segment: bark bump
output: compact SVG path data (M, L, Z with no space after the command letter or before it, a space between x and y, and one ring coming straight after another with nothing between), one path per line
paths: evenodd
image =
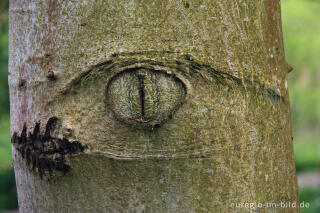
M136 126L145 127L153 129L159 127L167 120L172 117L174 113L181 105L186 94L185 85L174 75L149 69L141 68L134 69L130 69L122 72L112 78L107 87L106 96L108 105L117 117L125 122Z

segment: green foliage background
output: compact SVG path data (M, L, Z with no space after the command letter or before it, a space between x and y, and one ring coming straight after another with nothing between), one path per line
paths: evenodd
M320 134L320 47L320 0L282 0L282 10L283 32L286 56L288 63L294 67L294 71L289 76L289 88L291 102L292 120L294 140L296 166L298 172L310 170L316 170L318 166Z
M284 41L287 61L294 67L294 71L289 75L289 89L291 101L292 119L294 142L296 166L298 172L314 171L318 170L319 162L320 122L320 19L320 0L282 0L282 9L283 31ZM11 151L10 136L9 113L9 101L7 77L8 71L8 0L0 0L0 210L17 208L16 195L13 170L11 167ZM312 208L306 209L302 209L302 212L320 212L320 189L308 188L300 190L300 197L301 201L310 202Z

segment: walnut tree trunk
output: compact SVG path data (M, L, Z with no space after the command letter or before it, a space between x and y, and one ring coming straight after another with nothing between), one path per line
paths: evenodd
M293 155L287 82L287 77L290 67L285 61L281 29L280 0L205 0L201 1L169 0L78 0L11 0L10 5L10 70L11 130L13 149L13 165L15 170L20 212L35 212L241 212L256 211L299 212L299 208L279 206L281 202L288 204L298 202L298 192Z

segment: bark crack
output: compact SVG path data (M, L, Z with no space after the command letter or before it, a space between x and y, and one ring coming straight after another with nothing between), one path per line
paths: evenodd
M141 108L141 117L143 121L145 117L145 105L144 107L145 101L145 95L144 76L140 74L138 75L139 87L139 96Z

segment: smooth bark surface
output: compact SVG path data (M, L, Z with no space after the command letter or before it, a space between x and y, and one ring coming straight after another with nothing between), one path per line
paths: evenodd
M11 0L10 5L10 70L9 77L11 108L11 131L13 146L13 164L15 169L20 212L246 212L260 209L252 206L239 206L244 203L276 204L272 206L262 207L260 211L299 212L298 208L280 208L280 202L298 202L298 189L294 166L287 81L287 75L290 68L285 61L281 29L280 2L276 0L242 0L237 1L215 0L192 1L102 0L59 1L49 0Z

